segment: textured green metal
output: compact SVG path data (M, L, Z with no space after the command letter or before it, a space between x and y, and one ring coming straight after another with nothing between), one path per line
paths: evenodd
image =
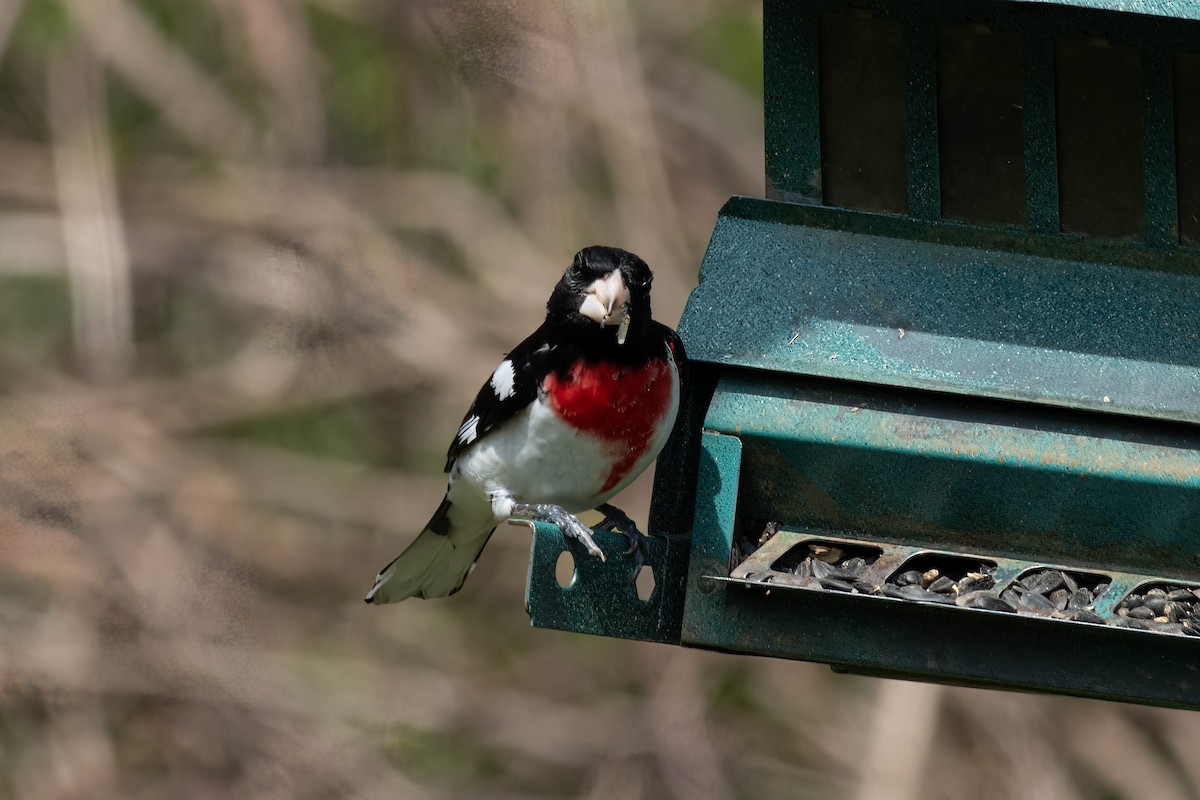
M1008 557L1157 574L1200 581L1200 527L1187 521L1200 519L1200 430L1192 426L1163 426L1094 415L1064 415L1053 410L868 387L846 387L835 383L732 373L720 382L705 423L706 430L737 436L741 443L739 514L742 519L779 521L816 530L851 532L882 541L915 543L939 549L952 541L956 548Z
M948 225L909 223L902 238L875 234L865 214L841 214L829 209L736 198L721 213L702 268L701 279L680 326L691 357L710 363L1040 403L1092 411L1200 423L1200 277L1097 263L1084 264L1015 252L1016 240L1008 252L950 242Z
M1029 689L1184 708L1200 708L1200 642L1148 632L855 595L798 590L746 576L745 566L726 578L734 531L744 519L782 519L826 541L847 536L909 554L930 552L983 554L999 564L996 580L1002 585L1034 565L1070 566L1104 573L1113 584L1097 611L1106 616L1128 591L1152 578L1128 566L1195 579L1200 573L1200 530L1187 524L1200 510L1200 431L1177 426L1155 437L1099 417L1071 423L994 404L961 405L921 393L907 399L864 387L856 392L836 384L774 380L748 373L727 378L717 388L706 424L697 488L696 520L682 641L693 646L827 662L839 670L988 687Z
M637 597L633 559L626 553L627 541L620 534L596 531L594 538L606 555L606 562L590 556L577 541L565 539L556 526L538 523L534 527L526 604L534 626L562 630L580 630L599 635L678 644L688 547L685 541L657 537L646 540L646 564L654 572L655 588L646 602ZM574 579L565 587L560 586L556 577L557 560L564 551L571 552L575 569Z
M1145 632L984 611L893 601L876 597L791 590L777 587L745 587L722 580L706 593L691 585L683 635L684 644L720 650L828 663L837 671L989 688L1024 689L1188 709L1200 709L1200 646L1193 640Z
M819 102L817 22L815 14L802 16L765 15L764 20L764 130L768 187L777 187L799 201L819 203L822 199L820 127L816 113L797 114L794 109L817 108Z

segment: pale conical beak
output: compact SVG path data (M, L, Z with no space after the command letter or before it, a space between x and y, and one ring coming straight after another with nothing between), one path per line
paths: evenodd
M627 305L629 300L629 293L619 270L614 270L601 278L596 280L589 288L579 309L580 314L596 321L602 326L619 326L619 341L623 344L625 333L628 327Z

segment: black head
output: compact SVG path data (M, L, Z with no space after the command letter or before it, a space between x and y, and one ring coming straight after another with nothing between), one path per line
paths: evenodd
M547 323L572 329L580 334L612 341L621 346L631 338L637 339L645 333L651 320L650 291L653 275L647 264L635 254L618 248L594 246L579 251L554 290L547 305Z

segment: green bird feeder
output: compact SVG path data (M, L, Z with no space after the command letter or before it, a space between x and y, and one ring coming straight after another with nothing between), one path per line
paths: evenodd
M692 362L677 429L659 462L648 532L655 591L642 601L620 535L596 534L610 558L600 563L545 524L535 528L527 602L534 626L829 663L838 671L1200 709L1200 2L1160 0L826 2L822 0L765 0L764 32L767 199L733 198L722 209L679 328ZM554 569L564 549L574 554L575 578L561 586Z

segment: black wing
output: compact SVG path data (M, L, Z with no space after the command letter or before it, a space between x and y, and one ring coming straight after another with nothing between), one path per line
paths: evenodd
M660 329L671 356L674 361L679 374L681 389L686 378L685 374L687 358L682 340L672 328L655 321L654 325Z
M478 393L448 450L445 471L449 471L455 461L467 447L526 408L536 399L542 380L548 371L547 366L553 349L544 325L510 352Z

